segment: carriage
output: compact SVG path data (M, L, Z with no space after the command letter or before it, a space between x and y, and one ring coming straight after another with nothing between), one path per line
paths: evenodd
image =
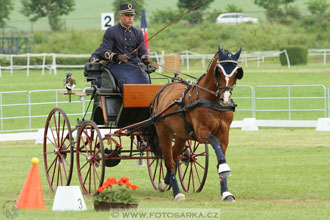
M44 132L43 145L43 156L47 180L52 191L56 191L57 186L66 186L70 185L75 162L80 185L84 193L88 195L95 195L99 186L104 182L106 167L114 167L124 160L136 160L140 163L146 161L148 173L153 187L157 190L160 182L165 178L166 172L164 158L153 153L148 140L153 139L156 134L148 129L153 126L150 109L150 105L155 95L163 85L153 84L124 84L122 92L118 87L111 73L99 63L86 63L84 71L84 75L91 84L91 88L86 88L83 93L73 93L69 91L64 92L70 95L89 96L93 106L90 120L85 119L88 108L82 119L78 119L76 125L72 126L65 112L59 108L52 109L47 118ZM203 188L206 179L208 168L208 145L192 140L185 142L184 152L178 157L177 171L182 188L187 192L200 192ZM149 73L156 71L153 67L141 64L140 68Z

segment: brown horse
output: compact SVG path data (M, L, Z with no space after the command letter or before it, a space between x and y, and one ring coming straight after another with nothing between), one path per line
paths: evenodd
M229 140L229 129L233 119L233 112L236 106L231 98L232 90L236 83L236 79L241 79L243 76L243 70L238 65L237 61L241 53L241 49L234 54L228 51L224 51L219 47L218 51L208 67L207 73L202 76L195 84L191 83L177 82L165 85L156 95L151 106L153 110L153 115L161 114L165 113L165 117L160 117L154 124L157 132L162 154L165 160L167 171L166 177L159 185L159 190L164 191L167 187L172 186L174 198L177 200L182 200L186 197L181 193L177 183L175 173L176 169L175 162L184 149L186 141L194 139L201 143L211 144L216 154L218 162L218 172L220 177L221 193L223 201L235 201L234 196L228 191L227 182L227 178L230 177L230 169L226 162L225 155ZM172 148L172 143L173 137L175 137L175 142ZM169 113L171 117L166 117Z

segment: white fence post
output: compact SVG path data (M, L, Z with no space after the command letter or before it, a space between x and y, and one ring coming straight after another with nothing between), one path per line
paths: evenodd
M30 62L30 55L28 52L27 57L27 76L29 76Z
M46 55L47 54L43 53L43 57L42 68L42 76L44 76L45 65L46 59Z
M52 61L52 67L54 71L54 74L57 75L56 62L56 54L52 54L53 57L52 58L53 63Z
M10 74L13 75L13 55L10 55Z
M284 51L287 61L288 67L289 69L290 67L290 62L288 54L285 48Z

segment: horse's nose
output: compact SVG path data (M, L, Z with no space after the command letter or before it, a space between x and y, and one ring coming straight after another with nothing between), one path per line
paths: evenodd
M231 93L230 91L226 91L221 95L220 100L221 104L224 105L229 105L229 104L231 100Z

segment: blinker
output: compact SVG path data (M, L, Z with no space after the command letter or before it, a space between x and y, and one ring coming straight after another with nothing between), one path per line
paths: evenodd
M243 76L244 72L242 67L239 67L237 70L236 78L240 80L241 78L242 80Z

